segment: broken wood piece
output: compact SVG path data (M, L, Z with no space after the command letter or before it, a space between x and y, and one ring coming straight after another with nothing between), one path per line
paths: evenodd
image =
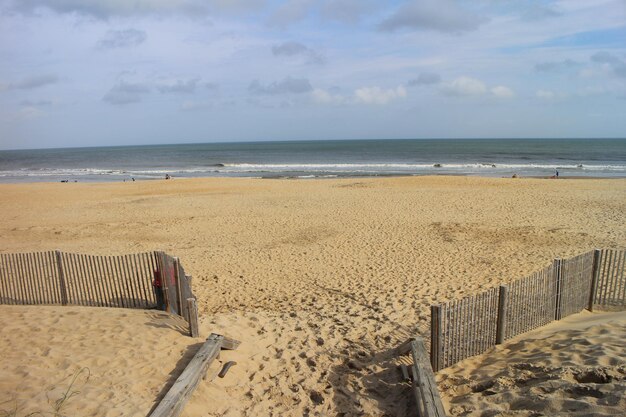
M228 361L223 367L221 371L219 372L218 377L223 378L231 367L237 364L236 363L235 361Z
M237 340L227 337L223 337L222 345L222 349L229 350L234 350L239 346L241 342Z
M411 345L414 340L415 339L411 338L405 342L397 348L396 349L396 354L399 355L404 355L410 352L411 350Z
M400 368L403 378L403 380L406 382L410 382L410 379L408 369L406 365L401 363Z

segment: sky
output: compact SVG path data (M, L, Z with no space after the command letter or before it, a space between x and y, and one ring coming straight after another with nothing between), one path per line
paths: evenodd
M0 0L0 149L15 149L146 144L244 141L414 138L533 138L626 137L626 0L529 1L525 0L315 0Z

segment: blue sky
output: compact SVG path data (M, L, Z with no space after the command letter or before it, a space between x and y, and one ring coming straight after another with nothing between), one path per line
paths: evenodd
M626 0L519 1L497 0L454 1L450 0L394 1L351 0L0 0L0 149L138 144L275 140L502 137L626 137Z

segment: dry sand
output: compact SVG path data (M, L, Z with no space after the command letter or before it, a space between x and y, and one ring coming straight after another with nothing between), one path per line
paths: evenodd
M474 293L484 288L524 276L548 264L555 257L567 257L595 248L623 248L626 244L626 180L560 180L453 177L416 177L408 178L310 180L203 179L104 184L36 184L0 185L0 208L4 220L0 226L0 250L6 253L53 249L92 254L121 254L161 249L180 258L187 272L194 276L194 290L200 303L202 336L221 332L243 341L238 351L223 352L220 361L237 361L225 378L201 384L184 413L186 417L228 415L404 415L413 409L411 395L395 370L392 350L410 335L427 332L430 304ZM32 403L47 388L43 381L56 381L86 366L91 372L89 396L76 395L67 406L87 411L88 403L98 405L91 414L77 411L72 415L115 415L114 406L125 404L125 412L118 415L146 416L163 386L175 380L182 351L190 355L201 340L188 338L170 327L154 328L145 312L123 311L127 318L119 320L120 310L85 308L72 317L65 308L50 308L49 315L66 317L54 323L37 319L47 313L39 308L0 307L1 317L12 317L16 325L3 324L0 366L4 369L0 400L20 397ZM58 345L54 358L7 341L15 339L24 344ZM110 348L75 354L76 343L96 343L100 339L109 339ZM135 391L104 382L107 374L116 372L137 385ZM36 370L19 370L35 357L39 359ZM150 351L167 351L166 357L156 360ZM45 400L38 403L41 410L48 405ZM114 330L124 320L124 329ZM79 320L83 327L73 330Z

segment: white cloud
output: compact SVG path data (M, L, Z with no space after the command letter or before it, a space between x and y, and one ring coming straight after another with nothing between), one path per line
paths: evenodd
M485 83L480 80L465 76L457 78L450 82L444 84L441 89L445 95L454 96L472 96L485 94L487 90Z
M551 100L555 98L556 98L556 93L552 91L548 90L538 90L535 95L536 95L537 98L547 100Z
M311 96L314 102L321 104L339 105L342 104L366 104L385 105L395 100L407 97L407 91L402 85L395 88L387 89L375 86L357 88L352 95L344 95L321 89L315 89L311 92Z
M440 89L441 93L448 96L457 97L484 96L489 94L494 97L503 99L515 97L515 92L510 88L502 85L498 85L493 87L488 87L486 83L478 79L466 76L462 76L443 84Z
M403 86L399 86L394 89L383 89L379 87L363 87L356 90L354 94L356 102L367 104L386 104L393 100L406 97L407 93Z
M314 89L312 92L312 96L314 101L321 104L342 104L346 103L346 98L339 94L333 94L325 90L321 89Z
M496 86L492 88L491 87L491 92L495 97L502 98L511 98L515 96L515 92L511 89L505 86Z

